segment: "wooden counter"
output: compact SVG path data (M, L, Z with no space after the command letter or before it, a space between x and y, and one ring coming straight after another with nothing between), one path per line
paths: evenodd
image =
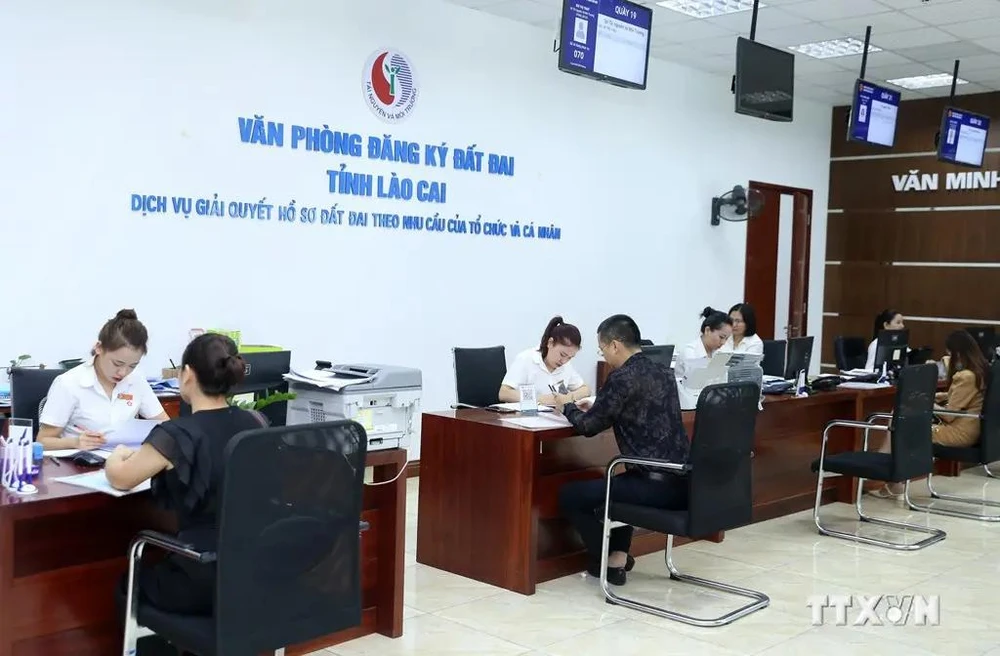
M558 512L558 489L569 481L602 477L607 462L619 452L610 431L591 439L575 435L571 427L533 430L502 422L507 416L478 409L424 413L422 427L417 562L525 594L533 594L537 583L584 570L586 557L578 537ZM817 478L809 466L818 455L823 428L833 419L852 419L892 408L893 388L867 391L837 390L806 398L768 397L756 422L753 468L753 521L760 521L812 508ZM824 481L823 502L853 501L855 492L851 479L836 477ZM664 536L636 531L632 553L640 555L664 549ZM832 432L828 453L854 449L861 439L859 431L843 430ZM683 413L689 436L693 434L694 412Z
M126 555L130 541L140 530L149 528L171 531L171 516L156 509L147 492L118 498L51 480L85 471L64 460L59 467L47 459L36 482L40 492L23 498L0 489L0 656L107 656L121 651L121 621L115 604L115 588L127 568ZM289 656L308 653L373 632L396 638L402 634L406 477L402 475L391 484L364 488L362 517L371 527L361 536L363 611L361 626L286 649ZM374 468L374 481L388 481L406 467L406 451L401 448L369 452L366 465Z

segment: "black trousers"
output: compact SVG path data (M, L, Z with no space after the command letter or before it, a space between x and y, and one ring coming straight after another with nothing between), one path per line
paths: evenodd
M562 514L569 520L580 535L590 558L599 562L601 555L602 531L605 488L605 478L574 482L562 486L559 493L559 503ZM645 472L627 471L613 477L610 495L613 501L673 510L683 510L687 505L687 481L685 477L669 474L657 479L651 478ZM627 526L612 530L609 542L609 553L629 551L634 528Z

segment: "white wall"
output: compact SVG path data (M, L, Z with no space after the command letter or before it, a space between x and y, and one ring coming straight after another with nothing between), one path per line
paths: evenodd
M7 281L0 344L11 355L25 351L48 363L88 350L101 323L121 307L134 307L151 330L150 372L179 355L190 327L240 328L249 343L277 343L293 349L293 360L375 361L416 366L424 371L424 408L446 408L453 400L452 346L506 344L511 353L533 344L554 312L579 325L587 338L577 366L592 380L596 353L593 331L600 320L614 311L631 313L651 340L682 343L696 336L700 308L742 301L745 226L709 226L710 197L750 179L814 189L814 225L810 308L821 308L831 110L797 99L793 124L776 124L735 115L728 80L653 60L646 93L619 89L558 72L550 32L432 0L233 0L10 0L0 7L0 37L6 55L0 65L0 162L4 186L0 206ZM536 241L249 221L168 214L143 217L129 210L132 193L286 204L365 211L474 216L561 226L561 241ZM335 129L514 155L517 167L513 178L352 158L241 144L237 118L255 115L291 124ZM414 113L403 123L387 127L372 115L361 96L362 67L377 48L401 49L415 64L420 94ZM351 170L447 181L450 195L446 206L330 196L325 171L344 162ZM821 313L810 312L810 333L819 336Z

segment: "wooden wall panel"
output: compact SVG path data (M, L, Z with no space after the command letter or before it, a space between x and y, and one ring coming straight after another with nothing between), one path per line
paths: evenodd
M831 141L831 157L860 156L876 154L925 152L935 150L933 137L939 129L943 110L948 104L947 97L921 100L904 100L899 113L894 147L890 149L870 146L846 141L849 107L838 107L833 109ZM959 96L956 105L969 111L980 113L996 118L1000 100L1000 93ZM987 147L1000 147L1000 131L990 130Z
M828 216L827 261L920 262L1000 262L1000 210L977 211L941 211L907 212L881 211L833 213Z
M996 268L913 267L889 267L886 289L887 304L913 316L971 319L977 321L994 319L1000 306L1000 269Z
M1000 182L996 176L1000 165L1000 152L989 152L985 154L983 169L975 170L940 162L932 155L892 158L832 161L830 167L829 209L866 211L921 207L994 205L1000 200ZM915 191L896 191L893 176L906 176L914 170L922 179L927 176L936 176L937 190ZM975 186L979 177L980 187L985 184L987 188L948 188L949 175L956 176L969 187Z
M848 315L871 315L872 318L889 304L887 294L887 271L890 267L882 264L866 262L845 262L839 265L827 265L825 274L824 311ZM870 308L879 308L874 311Z
M937 161L934 142L948 98L904 101L900 108L894 148L888 149L846 142L847 107L834 108L831 144L829 208L836 210L828 215L827 261L840 263L827 266L824 311L839 316L825 316L821 360L826 363L834 362L832 343L838 335L870 337L874 315L886 307L896 308L907 317L941 318L937 321L907 320L912 346L932 346L940 356L946 335L971 323L1000 321L1000 268L962 265L1000 263L1000 152L988 152L980 170L955 166ZM1000 103L1000 92L959 97L956 106L996 117ZM991 131L987 147L1000 149L1000 130ZM920 189L910 190L907 184L911 171L919 176ZM901 262L916 266L892 265Z

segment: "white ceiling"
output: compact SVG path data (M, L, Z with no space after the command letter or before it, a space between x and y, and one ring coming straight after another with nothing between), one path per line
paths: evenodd
M1000 90L1000 0L762 0L766 6L759 10L756 40L773 46L784 47L850 36L863 41L867 24L873 27L871 43L883 52L869 53L866 78L876 83L887 79L953 71L954 59L961 59L959 77L970 83L957 86L956 94L969 94ZM699 20L655 5L656 0L638 0L654 8L651 56L716 74L731 76L735 67L735 36L749 36L750 11ZM831 105L850 104L852 88L860 67L861 55L819 60L796 53L796 94ZM555 39L563 0L448 0L490 14L550 29ZM948 96L950 87L914 91L903 90L903 99Z

